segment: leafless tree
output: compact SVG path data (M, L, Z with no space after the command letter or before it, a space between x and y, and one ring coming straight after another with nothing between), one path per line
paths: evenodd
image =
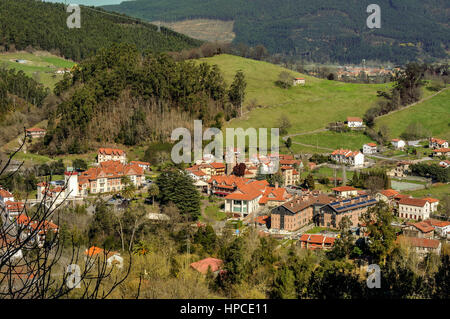
M50 183L46 183L42 200L33 202L35 206L29 208L31 202L25 202L17 216L13 216L7 206L0 201L0 299L35 299L78 298L106 298L126 279L130 272L131 266L131 253L127 265L122 269L109 265L107 261L110 251L104 249L99 255L86 254L84 250L72 240L69 248L65 248L59 234L58 219L58 209L67 203L67 196L64 197L66 185L57 193L50 193ZM6 160L0 161L0 176L6 176L6 180L19 172L17 170L7 170L14 157L23 147L26 141L25 137L18 149L10 154ZM56 216L56 225L49 221L52 217L54 221Z

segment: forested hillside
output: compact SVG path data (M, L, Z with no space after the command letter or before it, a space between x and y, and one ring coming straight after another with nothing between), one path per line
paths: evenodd
M206 18L224 20L234 20L235 44L244 43L251 46L262 44L272 53L281 53L305 58L320 62L337 61L344 63L359 63L362 59L388 61L396 63L405 63L419 58L438 59L446 57L450 42L450 29L447 24L450 11L449 1L443 0L380 0L376 2L381 8L382 27L378 29L369 29L366 25L366 20L369 15L366 11L368 5L374 2L369 0L241 0L137 0L123 2L119 5L105 6L106 9L124 13L151 21L173 21L200 18Z
M66 21L70 14L66 12L66 6L62 4L47 3L33 0L1 0L0 5L0 51L21 50L31 47L46 50L73 60L79 61L95 54L100 48L105 47L117 42L134 44L140 51L149 50L153 52L175 51L199 46L202 42L187 37L164 28L159 33L156 26L131 19L100 12L102 10L81 6L81 28L68 29Z
M85 152L96 143L114 142L129 145L134 145L149 141L161 141L168 140L173 129L180 127L192 128L193 119L202 119L206 125L221 126L223 116L226 119L236 115L236 109L228 102L226 85L218 68L204 63L199 65L192 61L176 62L166 54L141 54L133 45L121 44L100 51L97 55L80 63L71 76L67 75L64 80L55 85L55 93L64 101L58 105L58 111L49 118L48 133L44 142L47 152L51 154Z

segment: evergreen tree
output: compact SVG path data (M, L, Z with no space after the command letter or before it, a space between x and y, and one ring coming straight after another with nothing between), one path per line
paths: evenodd
M238 70L236 74L228 92L228 96L230 101L235 107L240 109L240 114L242 117L242 104L244 100L245 96L245 92L247 84L244 73L243 74L242 70Z
M191 178L183 171L175 169L168 169L160 174L157 179L156 182L160 192L159 198L162 205L166 205L170 202L174 203L182 214L184 214L192 220L197 220L200 215L200 195L195 187Z

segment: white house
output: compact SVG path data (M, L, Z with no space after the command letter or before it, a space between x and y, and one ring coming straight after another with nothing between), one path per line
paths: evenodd
M7 202L14 202L14 196L9 192L5 189L0 186L0 201L1 201L5 204Z
M294 86L299 85L305 85L306 81L304 78L296 78L293 80L293 84Z
M436 156L445 156L449 157L450 155L450 148L437 148L439 149L434 149L433 151L433 155Z
M107 252L103 249L95 246L91 246L90 248L85 251L85 260L92 265L96 263L98 259L98 258L105 259L108 266L117 266L118 268L122 268L123 266L123 259L118 252Z
M357 117L347 117L347 123L348 127L363 127L363 120L361 118Z
M391 143L394 147L394 148L398 149L402 149L404 148L406 144L405 145L405 141L398 139L393 139L392 138Z
M425 200L429 202L430 204L430 211L432 212L436 212L438 208L439 202L439 200L434 198L428 197L426 198L422 198Z
M98 149L97 158L97 162L100 163L108 161L119 161L123 164L126 164L127 159L125 151L119 149L109 148L100 148Z
M446 168L450 167L450 161L448 160L444 160L440 162L439 165L444 168Z
M338 149L338 150L333 151L331 155L331 159L339 163L346 164L355 167L359 167L364 165L364 154L358 151L354 151L342 149Z
M377 144L375 143L367 143L363 145L363 154L372 154L377 153Z
M449 146L449 145L448 141L441 139L431 137L429 141L429 148L434 149L444 148L448 148Z
M354 187L348 186L339 186L341 187L336 187L332 189L335 196L343 197L346 198L354 196L357 196L358 192Z
M149 162L135 161L130 161L130 164L135 165L136 165L147 171L151 170L150 166L151 166Z
M450 222L446 221L442 221L433 219L427 219L429 220L424 221L433 227L434 227L435 232L443 237L448 237L446 236L450 235Z
M404 218L418 220L424 220L430 218L431 207L430 203L426 199L408 198L402 198L399 202L399 207L398 214L399 212L399 217Z

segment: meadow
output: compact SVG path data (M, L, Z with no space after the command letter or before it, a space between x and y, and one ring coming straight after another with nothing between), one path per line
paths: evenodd
M418 122L422 124L424 128L430 130L433 136L446 139L450 139L450 91L448 88L430 99L418 104L403 110L383 116L376 120L376 129L384 125L388 127L390 132L390 137L393 138L400 136L411 123Z
M236 72L241 69L246 76L247 84L246 96L244 103L243 117L230 121L226 127L240 127L244 128L253 127L277 127L277 121L283 115L289 118L292 126L288 130L289 134L307 132L325 127L329 122L344 121L347 116L357 116L362 117L365 111L373 105L377 97L377 90L382 90L388 88L390 84L356 84L325 80L301 74L270 63L224 54L199 60L213 64L217 64L224 75L226 82L230 85ZM275 85L279 75L283 70L295 77L302 77L306 79L306 85L292 87L288 89L283 89ZM251 104L262 106L248 110Z
M23 52L5 53L0 54L0 65L4 65L8 68L13 68L17 70L21 70L26 74L46 86L53 90L54 85L63 78L63 74L54 74L58 68L71 68L75 63L64 59L43 51L38 51L34 53ZM14 60L25 60L25 63L19 63Z

